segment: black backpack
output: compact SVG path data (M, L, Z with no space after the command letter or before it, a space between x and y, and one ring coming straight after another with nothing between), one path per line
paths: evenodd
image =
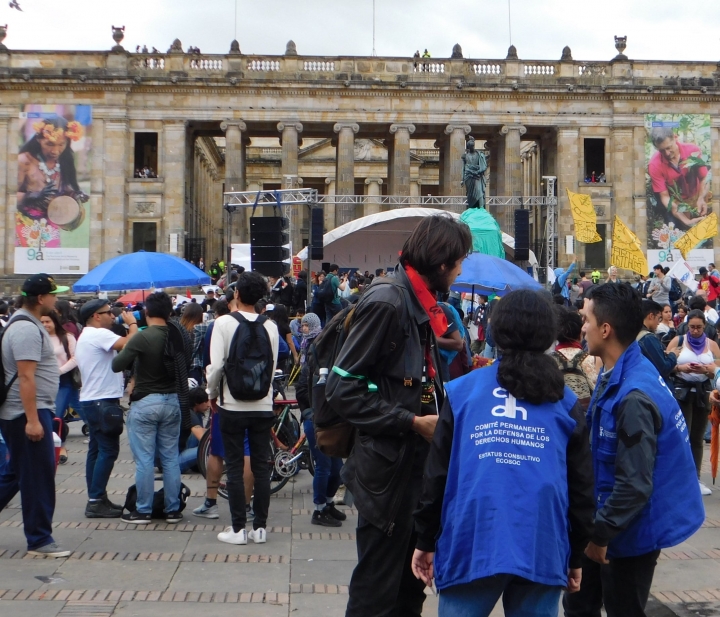
M34 322L29 316L19 315L5 325L5 327L0 330L0 405L4 404L10 389L18 377L17 371L7 384L5 381L5 372L2 359L2 342L9 327L15 322L24 321ZM40 337L43 344L44 344L44 337Z
M164 518L164 488L160 488L159 490L154 492L152 507L152 518L160 519ZM132 485L128 490L125 500L124 507L128 512L132 512L136 510L137 498L137 492L136 485ZM178 510L180 513L185 509L187 500L191 493L190 489L182 482L179 496L180 502Z
M247 320L240 312L234 312L230 314L238 323L230 345L228 356L224 368L224 376L233 399L241 401L256 401L265 398L271 390L273 375L274 358L270 338L264 324L268 318L261 315L254 321ZM221 406L223 401L221 397Z
M328 303L333 301L335 297L335 293L333 289L332 282L332 275L328 275L323 282L319 286L317 290L316 295L317 299L322 302Z
M346 307L336 314L311 344L307 357L308 370L311 376L311 401L317 448L327 456L347 458L350 454L354 445L356 429L335 410L327 401L325 394L325 384L318 384L320 368L326 368L331 372L350 330L357 303ZM404 327L400 335L405 338L409 336L410 321L409 316L409 306L410 302L407 290L392 279L378 279L373 285L388 284L397 285L402 291L404 302ZM410 359L406 353L405 367L406 379L411 379L409 369ZM368 388L378 388L368 380Z
M557 279L552 284L552 296L561 295L562 291L562 289Z
M671 288L669 292L669 300L672 302L676 302L680 300L682 296L682 289L677 279L672 278L671 283Z

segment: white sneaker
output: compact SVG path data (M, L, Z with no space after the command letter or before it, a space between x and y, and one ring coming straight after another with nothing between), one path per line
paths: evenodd
M705 485L704 483L700 482L699 481L699 485L700 491L702 496L708 496L712 494L712 490Z
M248 540L248 535L246 529L241 529L239 532L235 533L232 526L228 526L224 531L219 533L217 537L221 542L237 545L246 545Z
M266 530L263 528L255 530L251 530L248 535L250 539L251 539L257 544L266 543L267 537Z

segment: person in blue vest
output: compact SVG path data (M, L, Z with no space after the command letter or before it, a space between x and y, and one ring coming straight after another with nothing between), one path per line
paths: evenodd
M493 332L500 352L500 361L446 384L446 394L425 468L422 498L415 514L417 541L412 563L413 574L430 587L434 578L440 594L439 617L489 616L501 595L506 617L557 617L562 589L579 590L581 579L580 562L592 532L593 480L588 430L582 409L552 357L544 353L556 339L557 328L556 315L547 293L524 290L509 293L493 309Z
M590 354L600 357L604 365L588 411L595 479L596 511L594 533L585 553L581 591L564 598L565 617L599 616L603 603L608 617L643 617L660 550L683 542L699 529L705 517L684 417L672 393L654 366L642 353L636 338L643 324L642 302L639 293L626 283L601 285L591 290L585 301L583 330Z

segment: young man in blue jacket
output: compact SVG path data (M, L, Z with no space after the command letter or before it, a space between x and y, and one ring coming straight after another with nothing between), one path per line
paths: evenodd
M665 382L644 356L635 340L642 326L643 314L640 295L627 283L601 285L591 290L585 301L583 330L590 354L600 357L604 367L595 389L588 413L595 480L596 509L594 534L586 549L581 589L578 593L565 596L565 617L587 617L599 615L603 603L609 617L643 617L660 550L683 542L699 529L705 516L700 493L695 487L697 477L690 449L688 431L680 408Z
M665 381L669 382L671 374L674 371L677 364L677 356L673 353L666 353L661 342L655 334L657 328L661 320L662 311L663 307L658 303L652 300L643 300L642 304L643 326L636 338L641 351L646 358L651 362Z

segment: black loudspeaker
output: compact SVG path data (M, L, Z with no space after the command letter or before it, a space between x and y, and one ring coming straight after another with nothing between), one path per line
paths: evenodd
M324 257L323 246L324 224L324 212L322 208L311 208L310 230L309 241L309 258L312 260L322 260Z
M250 217L251 269L267 276L279 277L287 274L290 268L289 264L284 262L290 255L289 249L284 246L289 243L289 235L286 231L289 227L289 219L281 217Z
M530 210L515 210L514 214L514 219L515 226L514 228L515 238L514 261L529 261L530 233L529 218Z

